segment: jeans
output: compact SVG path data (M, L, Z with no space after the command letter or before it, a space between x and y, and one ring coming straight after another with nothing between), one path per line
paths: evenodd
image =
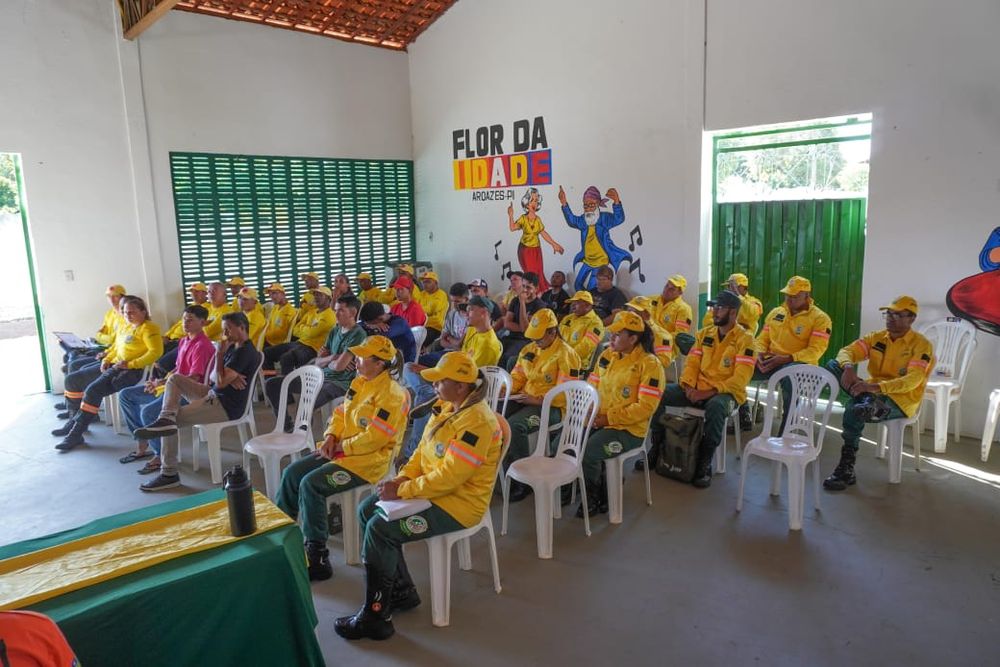
M436 393L432 385L421 377L419 372L414 370L412 365L406 364L403 370L403 386L414 391L414 397L411 406L415 407L434 398ZM408 459L416 449L421 439L425 427L430 418L429 412L426 416L414 419L403 444L402 453L403 457Z
M146 392L143 386L134 386L123 389L119 394L119 404L127 426L130 432L134 432L139 427L153 423L159 414L162 407L162 396L158 397ZM158 456L160 452L160 439L149 440L148 444Z

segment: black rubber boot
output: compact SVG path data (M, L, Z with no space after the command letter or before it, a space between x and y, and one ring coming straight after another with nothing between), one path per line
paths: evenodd
M636 461L634 465L634 470L641 471L647 468L650 470L654 470L658 456L658 443L652 442L651 441L649 449L645 456L640 456Z
M71 418L61 426L51 431L51 435L59 437L63 437L69 434L72 430L75 424L75 418Z
M510 503L520 502L532 494L533 490L531 486L512 479L510 480L509 499Z
M711 485L713 472L712 469L712 461L714 454L714 450L708 451L703 443L699 448L699 452L695 468L695 473L691 484L697 488L707 488Z
M566 506L570 504L572 500L572 484L566 484L561 486L560 493L560 500L561 506Z
M742 432L746 432L751 431L753 427L753 422L751 418L749 403L747 402L739 406L739 426Z
M598 482L587 486L586 490L587 512L589 517L593 517L600 513L602 504L600 489L602 482ZM582 501L576 513L577 518L583 518L584 507ZM607 510L606 494L603 505L605 513Z
M329 558L329 551L324 543L319 541L308 540L305 544L308 566L308 573L310 581L321 581L330 579L333 575L333 570Z
M421 604L421 600L413 583L404 558L400 557L398 563L391 601L393 611L406 611L414 608Z
M93 413L83 412L81 411L73 420L67 423L72 426L62 441L55 446L56 449L62 451L68 451L79 445L85 444L83 436L89 425L96 417ZM54 430L53 434L59 435Z
M393 584L391 577L382 577L372 566L366 565L366 599L363 607L353 616L340 617L335 620L334 627L336 633L343 638L351 640L366 638L377 640L386 640L394 634L394 628L391 617L391 603Z
M854 467L856 460L856 450L846 445L842 446L840 461L832 474L824 480L823 485L825 489L833 491L839 491L847 489L847 487L856 484L857 479L854 471Z

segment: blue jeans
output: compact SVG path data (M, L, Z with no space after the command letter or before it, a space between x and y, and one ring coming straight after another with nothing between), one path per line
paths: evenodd
M146 392L143 386L138 385L125 388L119 392L119 404L127 426L130 432L134 432L139 427L153 423L158 417L162 408L163 400L162 396L158 397ZM147 441L150 447L159 457L160 451L160 442L158 438ZM182 405L187 403L182 398Z
M432 399L436 394L432 384L423 379L417 371L413 370L408 363L403 370L403 386L414 390L414 399L411 407L415 407ZM428 415L414 420L403 444L402 453L407 460L416 449L421 439L425 427L430 418L430 413Z

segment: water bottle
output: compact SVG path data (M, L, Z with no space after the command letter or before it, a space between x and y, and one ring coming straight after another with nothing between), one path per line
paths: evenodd
M246 472L241 465L236 465L223 476L223 487L226 492L231 532L234 537L240 537L254 533L257 529L252 484Z

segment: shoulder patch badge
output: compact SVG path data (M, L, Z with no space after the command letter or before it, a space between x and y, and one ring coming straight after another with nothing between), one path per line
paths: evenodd
M390 416L390 412L381 408L377 410L376 417L382 420L387 420Z
M472 446L476 445L480 437L470 431L465 431L461 437L460 440Z

